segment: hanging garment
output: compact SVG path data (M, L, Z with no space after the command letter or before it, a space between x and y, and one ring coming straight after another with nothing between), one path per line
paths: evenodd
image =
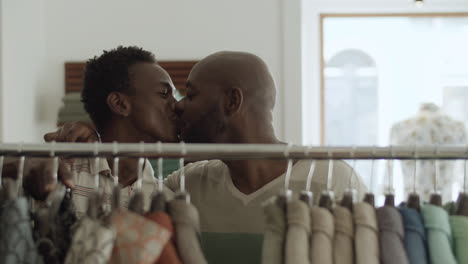
M423 222L420 213L416 210L412 208L401 206L399 209L402 218L405 231L404 239L404 243L409 263L412 264L429 264L427 249L426 245L427 241Z
M310 264L309 253L310 248L309 241L311 227L309 206L301 200L293 200L287 204L287 228L286 235L285 258L285 264Z
M100 222L92 219L85 216L80 219L78 226L73 237L72 243L66 257L65 264L97 263L95 264L107 263L110 257L115 239L115 229L105 226Z
M333 210L335 229L333 247L334 264L354 264L354 226L353 217L351 212L348 208L340 206L336 206Z
M462 216L452 215L454 216L450 216L450 223L452 231L454 238L454 249L456 258L459 264L468 264L468 217Z
M147 218L155 222L166 229L170 232L170 236L169 240L166 245L163 249L159 258L154 264L182 264L182 263L177 253L174 238L174 228L170 216L166 213L162 211L152 212L146 214Z
M428 249L431 262L435 264L441 263L448 264L455 264L457 263L453 254L452 248L453 242L452 234L449 222L449 218L447 212L443 208L429 204L424 204L421 208L421 214L422 214L426 230L428 241Z
M363 202L358 203L354 204L354 209L353 213L355 226L355 245L356 263L363 264L379 264L379 246L378 231L377 220L375 210L372 206L367 203Z
M73 192L73 198L76 209L76 213L78 217L85 215L88 207L89 197L95 193L95 179L94 177L96 173L93 158L79 158L64 161L73 173L73 181L74 185ZM114 187L114 178L108 163L106 159L101 158L98 165L99 181L99 189L102 191L107 208L109 210ZM148 211L150 203L151 195L158 184L154 176L154 172L149 161L145 160L142 176L142 191L144 195L144 209ZM135 192L137 181L132 184L121 188L121 193L120 197L121 203L124 208L128 208L128 202ZM171 198L173 195L172 191L165 187L164 190L166 197Z
M286 228L286 219L284 209L279 206L276 202L269 202L264 208L266 227L264 235L263 247L262 252L262 264L280 264L284 263L284 251Z
M408 264L408 259L405 251L403 239L404 239L404 231L403 224L400 213L395 207L389 206L384 206L377 209L376 213L379 230L380 258L382 264Z
M112 214L112 224L116 231L116 239L109 262L113 264L123 263L146 264L152 264L156 262L170 237L170 232L166 229L158 224L128 210L115 210Z
M0 263L5 264L15 264L19 263L30 264L40 264L44 262L38 253L32 236L31 224L29 216L28 205L26 198L21 197L14 200L7 200L3 201L0 217Z
M72 197L72 191L67 191L61 203L57 216L49 222L44 224L51 225L46 234L42 234L39 229L39 225L37 225L34 231L34 236L38 250L43 258L45 263L49 264L60 263L64 263L66 255L72 242L74 229L77 219Z
M460 145L464 146L467 138L464 124L451 118L443 113L438 106L431 103L426 103L421 105L419 112L414 117L397 123L392 127L391 132L390 141L392 145L414 146L419 145ZM422 200L429 200L431 194L433 190L433 179L435 175L435 162L431 160L420 161L417 172L416 179L416 186L418 186L420 196ZM438 179L438 185L441 189L441 194L444 201L452 200L452 188L454 183L461 179L458 178L459 173L454 173L454 167L455 161L439 161L440 167L440 173ZM409 195L413 190L414 185L413 181L415 161L410 160L402 161L402 166L405 189L405 196Z
M311 263L332 264L333 262L333 246L334 226L333 215L327 209L313 206L310 210L311 218L311 238L310 261Z
M200 243L200 228L198 211L195 206L183 200L175 199L169 202L169 211L175 227L175 238L179 256L183 263L199 264L203 264L207 263L202 251Z
M191 194L191 201L199 211L201 228L201 232L233 233L263 234L265 227L263 205L272 197L284 190L285 174L279 176L251 194L241 193L233 183L229 169L226 164L219 160L210 160L190 164L185 167L186 185L187 192ZM352 168L345 162L336 160L333 165L332 189L337 199L347 190ZM300 160L293 165L291 174L290 189L295 192L301 192L304 188L311 165L311 160ZM311 192L318 194L327 189L328 161L316 161L316 166L312 179ZM180 170L168 177L165 183L173 191L179 190L180 176ZM359 198L363 196L367 189L359 177L352 177L352 187L357 190ZM319 194L314 201L318 202Z
M284 189L285 174L279 176L251 194L242 193L233 183L229 169L226 164L219 160L212 160L193 163L185 166L186 188L191 195L191 201L199 210L203 244L206 256L210 263L259 263L262 258L263 235L266 228L263 205L271 198ZM351 168L345 161L335 161L333 169L333 181L331 187L337 199L344 193L349 186ZM291 175L290 186L291 190L298 192L304 189L311 164L310 160L300 160L294 164ZM326 187L328 173L328 161L317 161L315 170L312 179L311 191L315 193L321 193ZM171 190L176 191L180 188L180 170L170 175L165 182ZM367 191L360 177L353 177L351 181L351 188L356 189L360 198Z

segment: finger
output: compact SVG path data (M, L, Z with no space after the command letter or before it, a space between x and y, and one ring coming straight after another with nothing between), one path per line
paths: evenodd
M72 178L72 173L68 166L63 161L59 161L58 179L67 187L69 188L73 188L74 186Z
M58 138L59 132L57 131L55 132L46 133L44 136L44 139L46 142L57 141L57 136Z
M73 143L75 142L79 142L80 135L78 134L76 130L74 131L70 131L65 137L65 142Z

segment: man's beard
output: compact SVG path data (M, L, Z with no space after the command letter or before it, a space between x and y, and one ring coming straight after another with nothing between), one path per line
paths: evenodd
M213 107L215 108L207 111L202 115L194 122L184 122L180 135L180 139L188 143L215 143L220 136L226 131L226 120L221 111L217 107Z

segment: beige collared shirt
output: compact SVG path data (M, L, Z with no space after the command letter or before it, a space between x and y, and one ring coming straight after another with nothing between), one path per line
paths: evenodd
M95 177L94 158L81 158L77 159L69 160L64 161L69 165L73 175L73 182L75 186L73 190L73 196L74 204L76 208L77 216L80 217L86 213L88 206L88 199L96 189L95 182ZM99 189L103 191L106 204L110 206L113 188L114 186L114 177L111 173L111 170L106 159L104 158L100 158L98 167L99 177ZM157 190L158 182L154 176L154 172L148 160L145 160L145 163L142 175L142 191L144 195L144 201L145 211L149 208L151 197L154 191ZM130 198L136 190L137 181L133 184L121 189L120 200L123 207L128 207L128 203ZM169 189L165 188L165 192L168 197L172 197L172 193Z

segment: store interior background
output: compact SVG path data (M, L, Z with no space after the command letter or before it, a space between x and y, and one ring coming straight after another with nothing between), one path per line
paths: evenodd
M125 1L121 0L81 1L45 0L1 0L0 11L0 142L42 142L43 133L56 129L58 113L63 104L64 90L64 63L85 60L117 45L137 45L154 52L160 61L198 60L216 51L225 50L247 51L259 55L268 63L277 83L277 102L274 114L274 127L280 139L296 144L319 145L388 145L391 126L395 123L416 114L422 102L433 102L455 119L468 123L468 2L464 0L426 0L422 7L418 7L410 0L204 0L197 1L185 0L174 1L156 0ZM363 90L364 97L358 96L351 99L344 93L335 93L327 78L347 75L348 80L354 81L360 77L366 78L367 90ZM328 63L341 53L350 51L360 55L369 63L359 66L343 63L341 68ZM368 161L358 161L355 166L365 180L370 181L370 166ZM375 172L380 179L372 184L375 191L381 189L386 166L380 161ZM344 104L348 107L365 104L363 112L354 112L354 116L347 111L337 112L333 108ZM400 170L395 168L395 185L400 185L402 180ZM351 93L352 85L345 85Z

